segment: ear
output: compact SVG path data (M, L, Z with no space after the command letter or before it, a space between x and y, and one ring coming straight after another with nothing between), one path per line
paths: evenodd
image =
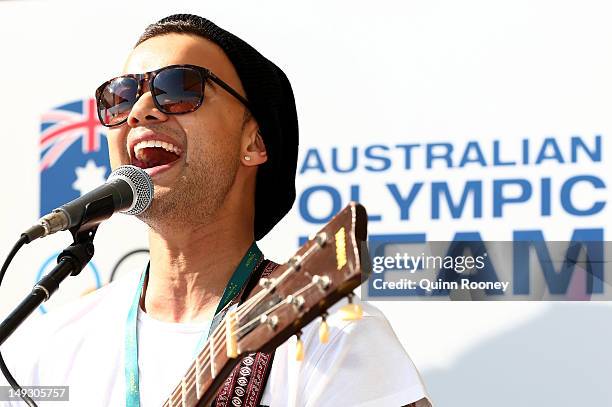
M243 134L243 140L241 148L241 155L240 159L242 164L246 166L256 166L265 163L267 160L267 154L264 142L255 121L253 119L251 123L255 123L255 126L247 125Z

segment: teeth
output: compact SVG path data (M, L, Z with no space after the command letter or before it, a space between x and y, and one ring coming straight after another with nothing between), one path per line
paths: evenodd
M180 156L181 151L178 147L173 145L173 144L158 140L147 140L149 141L144 141L137 143L134 147L134 152L137 159L142 161L142 150L145 148L155 147L159 147L163 148L168 151L172 152Z

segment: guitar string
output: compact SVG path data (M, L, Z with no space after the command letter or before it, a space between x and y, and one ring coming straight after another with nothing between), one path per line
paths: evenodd
M222 340L225 333L224 329L225 325L220 323L215 329L211 338L207 341L202 350L195 358L199 360L193 363L190 367L185 376L191 375L191 372L195 370L195 363L199 362L203 356L205 361L206 361L207 354L210 355L210 347L212 346L213 350L213 354L220 350L225 346L225 342L219 344L221 345L218 349L216 344L217 340ZM244 305L246 305L253 300L257 300L261 297L264 297L268 294L265 289L264 289L245 302ZM182 391L182 382L179 386L178 384L175 389L172 393L172 399L177 391ZM247 312L248 311L241 312L240 305L236 311L238 316ZM201 367L204 369L204 366Z
M220 324L214 329L213 333L209 339L206 343L202 350L195 358L199 360L206 351L206 349L210 349L210 346L213 346L213 351L215 354L217 350L221 350L221 347L217 349L215 344L218 339L222 339L225 332L221 328L225 324ZM181 383L177 385L166 402L166 403L171 400L174 401L176 395L182 399L182 379ZM265 289L256 294L244 303L244 306L251 302L251 299L255 301L264 296L268 294ZM188 370L185 376L191 375L193 370L195 370L195 365L196 361L194 361ZM237 315L240 316L241 312L240 305L236 311ZM221 346L225 345L225 343L222 343ZM246 310L243 312L247 312Z
M240 322L240 316L247 314L258 304L260 297L264 297L275 289L293 271L297 271L292 264L277 279L273 280L271 287L267 289L264 289L245 302L243 307L239 306L236 311L237 318ZM196 357L196 361L188 371L188 376L186 381L184 376L180 384L162 406L174 404L175 399L175 395L180 398L181 404L184 405L185 395L186 388L189 392L195 382L196 377L192 377L191 371L195 368L195 363L198 363L201 354L205 352L206 346L201 353ZM247 328L253 323L260 319L262 315L272 312L282 305L289 305L288 303L281 301L255 318L243 325L231 334L236 334ZM223 339L223 331L218 325L209 341L209 349L212 345L213 353L216 348L216 339ZM312 245L304 254L300 262L307 258L314 251L323 248L319 245ZM298 295L317 284L313 281L292 295ZM207 359L211 353L209 351L204 357L205 363L201 370L207 371L210 363ZM226 341L222 341L220 348L227 347ZM187 383L193 380L194 383ZM197 374L197 368L195 373Z
M215 330L210 339L196 358L197 360L191 365L186 374L188 381L192 382L193 371L196 369L195 364L200 362L202 355L204 356L204 363L201 367L202 370L209 369L211 363L208 359L211 351L205 352L212 346L214 354L226 347L226 342L222 341L217 349L217 340L222 340L225 333L223 328L225 325L220 324ZM248 305L251 302L257 302L260 297L264 297L276 287L276 285L267 290L265 289L256 294L250 299L243 304L245 309L241 310L240 305L236 311L238 316L243 315L249 312ZM183 387L181 382L171 394L169 399L173 400L177 397L182 400ZM190 392L192 386L190 384L189 390Z
M196 370L196 363L200 365L200 359L204 357L205 364L200 366L201 370L208 369L210 365L207 360L208 355L210 355L210 347L215 354L224 348L226 344L225 342L220 342L218 349L216 342L223 339L224 330L220 328L225 324L220 324L213 332L210 339L206 343L201 352L196 356L196 360L191 365L184 377L187 376L188 380L193 374L192 372ZM170 399L174 400L178 395L182 400L183 385L182 387L182 381L174 390L171 394ZM252 298L254 298L260 294L265 294L265 290L262 290Z
M241 327L237 330L232 332L232 335L238 334L245 330L253 323L257 322L262 316L270 313L274 311L279 307L283 305L288 305L285 301L280 301L279 303L259 314L257 316L246 323L241 323L239 318L238 322ZM310 288L318 283L311 282L291 295L295 296L299 295ZM215 335L212 339L212 344L207 347L213 346L213 353L217 354L218 349L215 344L217 339L223 339L223 336L219 336ZM206 352L206 345L197 357L199 358L204 353L204 363L209 363L206 359L209 355L210 352ZM309 277L312 277L309 272L304 273ZM240 314L244 315L248 313L248 310ZM225 344L225 343L221 344L221 349ZM205 368L208 368L208 365L205 365ZM192 369L190 368L188 374ZM286 297L282 300L284 300L288 297ZM219 324L219 329L221 326Z
M185 392L191 392L194 384L197 386L196 380L198 379L195 364L199 363L200 355L206 351L204 350L197 357L197 361L193 363L181 382L180 386L176 387L175 391L173 391L170 398L171 402L177 401L177 397L182 403ZM280 302L255 318L243 325L233 333L239 333L253 323L258 321L262 315L270 313L274 311L281 306L290 304L285 302ZM200 369L204 371L208 371L210 366L211 361L208 358L210 353L206 353L204 356L205 363ZM312 282L292 295L298 295L316 285L316 283ZM227 342L222 342L220 347L215 350L219 350L226 346ZM216 342L214 339L210 346L214 346L216 349ZM195 369L196 370L195 375L191 372ZM199 395L196 390L196 399Z
M236 316L239 318L250 312L255 306L259 304L259 300L273 291L280 284L294 271L296 271L295 267L292 265L285 270L279 277L273 280L270 288L265 288L242 304L236 309ZM220 325L216 327L211 336L211 339L213 343L222 338L226 333L221 323ZM304 254L301 259L302 262L310 257L314 251L320 250L321 246L314 244ZM217 350L213 348L213 353ZM203 349L206 349L206 345Z
M225 348L226 343L221 342L219 347L217 348L216 340L209 345L209 351L204 348L197 357L197 362L194 362L185 375L188 383L188 388L190 391L194 380L196 380L197 370L194 364L200 362L201 356L202 354L204 358L203 365L199 366L201 371L207 371L212 363L209 359L210 351L210 346L214 346L214 353ZM249 327L253 323L258 321L262 315L268 314L274 311L283 305L290 305L285 302L280 302L246 323L241 325L240 329L233 332L235 334L239 333ZM317 283L310 283L292 295L298 295L315 285ZM182 382L181 386L177 386L176 391L180 388L182 392Z
M269 288L265 288L242 304L235 310L238 317L239 317L251 311L258 304L261 297L264 297L270 293L294 271L298 271L292 264L277 278L271 280L272 284ZM310 248L305 251L300 260L300 263L306 260L315 252L322 248L317 244L313 244ZM218 339L219 335L223 335L225 333L221 328L220 330L221 324L214 331L212 337Z
M275 279L271 279L272 283L270 287L263 289L245 302L236 309L236 314L238 318L247 314L258 304L260 298L269 294L293 272L299 270L292 264ZM206 353L206 348L212 346L214 354L228 344L225 341L220 344L220 348L216 348L216 344L217 339L223 339L223 335L227 332L219 324L215 329L211 338L204 347L202 351L196 358L199 362L200 354L205 353L204 358L205 363L202 367L202 371L208 369L211 362L208 360L210 352ZM314 253L323 247L318 244L314 244L307 249L301 257L298 264L302 263ZM168 400L174 401L175 395L182 400L183 388L183 379L171 394ZM262 315L275 309L280 305L286 304L281 302L249 322L249 324L256 320ZM196 360L188 370L185 376L189 376L187 379L189 380L193 374L191 373L195 368ZM231 334L237 334L246 327L242 326L240 329ZM307 286L311 286L314 283L311 283Z
M280 302L246 323L245 324L241 324L240 328L233 332L233 334L238 334L249 327L252 324L260 320L260 317L275 311L275 310L284 305L290 305L285 302ZM206 358L209 358L209 353L204 349L198 356L198 362L202 354L204 358L203 365L200 366L203 371L207 370L210 366L211 361ZM299 295L310 288L317 283L310 283L292 295ZM223 349L224 345L226 348L226 343L220 343L220 347L215 349L215 351ZM191 367L188 372L185 376L191 376L190 371L195 369L195 363L192 369Z
M273 312L281 306L290 304L284 302L280 302L251 320L242 326L238 330L234 331L235 334L239 333L253 323L258 321L261 316ZM184 387L187 392L191 391L195 383L196 385L197 376L189 372L195 369L195 362L184 377L186 378ZM199 367L203 371L208 371L211 361L207 359L209 352L204 355L205 359L204 364ZM300 294L316 285L317 283L311 282L292 295L300 295ZM182 400L183 387L181 381L181 385L176 388L172 395L172 399L174 400L175 392L180 389L180 394L175 395ZM226 347L226 342L222 342L217 350L220 350ZM203 350L200 354L205 353ZM199 361L199 356L197 358Z
M173 393L172 398L174 402L175 396L182 400L183 391L189 392L193 389L193 385L196 384L197 376L197 371L195 375L190 373L194 368L190 368L187 375L185 375L185 385L183 388L182 382ZM281 302L260 315L263 315L275 311L279 307L283 305L290 305L284 302ZM256 322L260 318L255 318L248 322L244 325L238 330L235 332L239 332L243 329L246 329L248 325L253 324L251 323ZM304 287L298 292L294 295L298 295L302 292L312 287L315 283L310 283L308 286ZM201 370L206 372L210 366L208 359L201 368ZM174 394L179 388L181 393ZM223 349L223 346L220 347Z

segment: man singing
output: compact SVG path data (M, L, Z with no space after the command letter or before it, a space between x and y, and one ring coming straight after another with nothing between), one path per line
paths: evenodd
M150 261L141 273L133 273L19 330L2 351L20 385L69 385L72 406L161 406L186 372L214 326L219 323L219 312L237 302L251 278L273 264L264 260L256 244L290 209L295 197L295 173L297 161L298 125L293 92L284 73L245 42L201 17L183 14L167 17L147 28L126 60L122 76L106 81L96 92L99 119L108 129L108 142L112 167L129 164L145 169L152 178L156 190L151 208L138 217L149 226ZM416 370L382 313L364 303L364 317L357 321L343 321L329 313L330 343L319 344L316 322L305 327L301 336L307 355L301 363L295 360L294 338L277 348L263 378L263 390L216 400L217 405L248 405L316 407L333 406L429 406L424 389Z

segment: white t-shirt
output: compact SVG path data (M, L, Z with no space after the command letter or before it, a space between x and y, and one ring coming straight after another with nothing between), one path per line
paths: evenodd
M363 303L364 319L352 322L342 321L333 311L344 304L340 303L331 308L329 320L330 339L328 344L320 344L318 337L318 320L314 321L303 329L305 357L303 362L295 362L295 336L276 349L271 371L261 403L273 407L325 407L350 406L373 407L402 406L426 397L425 390L415 367L397 339L387 320L376 308ZM38 402L38 406L125 406L124 348L126 319L139 279L139 273L133 273L78 300L20 327L2 347L2 353L19 385L69 386L70 402ZM209 323L171 323L155 320L141 310L138 316L139 368L141 407L160 407L194 360L196 347L203 333L208 332ZM20 406L26 404L20 402L0 402L1 406ZM0 384L7 385L4 377L0 375Z

